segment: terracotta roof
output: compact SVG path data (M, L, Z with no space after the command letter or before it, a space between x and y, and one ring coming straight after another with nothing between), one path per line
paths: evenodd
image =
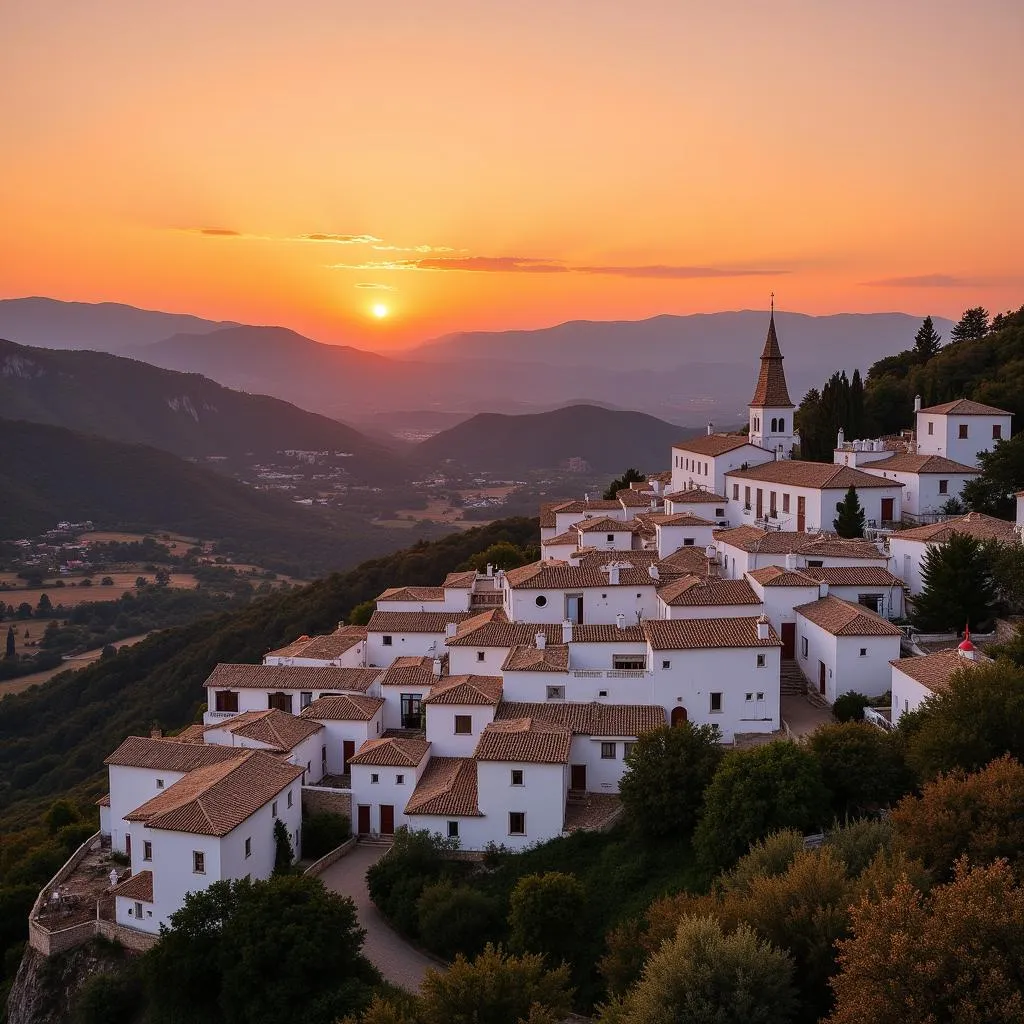
M634 533L639 531L635 519L627 521L613 519L609 517L582 519L573 525L573 529L581 533L594 532L627 532Z
M124 820L144 822L150 828L215 836L225 836L303 775L302 769L262 750L248 750L233 761L195 770L157 796L126 815Z
M660 575L664 577L673 573L691 573L699 575L707 572L709 563L703 547L693 546L687 546L679 549L663 559L658 560L656 564Z
M953 673L961 669L969 669L977 666L978 662L961 656L955 647L925 655L895 659L890 662L892 666L935 693L941 692L947 689ZM979 656L979 660L990 661L986 656Z
M300 712L302 718L323 721L369 721L385 703L383 699L359 695L359 696L341 694L322 697L314 701Z
M887 561L887 557L881 553L874 544L866 540L841 538L833 534L821 533L812 535L791 531L766 531L750 526L735 527L714 532L714 540L745 551L772 554L799 553L807 557L839 557Z
M500 701L502 692L502 676L470 675L447 676L434 685L429 696L424 700L423 704L458 705L495 705Z
M588 501L578 500L563 502L553 509L556 513L569 513L574 514L595 511L614 511L622 513L622 507L618 500L594 499Z
M480 736L474 755L475 760L544 763L568 763L572 734L567 727L547 720L535 718L521 718L490 723L486 726Z
M596 702L578 703L551 702L545 703L501 702L496 712L495 721L534 719L552 722L565 727L575 734L594 736L635 737L664 725L666 718L664 707L643 705L613 705Z
M408 602L415 601L430 602L437 601L442 603L445 599L444 587L398 587L387 589L377 597L376 601L399 601Z
M651 482L656 481L660 483L666 484L671 482L672 475L671 470L666 470L653 474L648 474L648 481Z
M646 572L647 567L659 561L659 557L656 551L635 549L610 552L591 548L585 550L579 557L574 559L581 568L598 569L612 561L631 564L635 568L639 568Z
M912 454L904 452L894 454L882 459L867 463L866 468L871 471L898 472L920 474L980 474L980 469L937 455Z
M571 545L576 548L580 542L579 533L574 527L570 527L568 530L542 541L542 546L558 546Z
M653 650L674 650L753 647L781 647L781 642L770 626L768 639L760 640L757 634L757 617L740 617L700 619L646 620L642 626Z
M277 709L271 709L264 711L250 711L217 722L206 727L205 731L222 730L262 743L276 750L288 751L321 730L323 726Z
M541 529L549 528L550 529L556 528L557 523L555 509L565 502L545 502L540 505L539 524ZM449 574L450 576L459 574Z
M616 492L616 496L621 505L625 508L634 507L650 507L651 498L656 496L651 492L642 493L641 491L630 487L621 489Z
M379 633L433 633L444 634L449 623L458 623L472 616L470 612L430 611L387 611L375 610L367 626L368 632Z
M476 761L472 758L432 757L405 807L405 813L413 815L479 816Z
M723 579L716 577L699 577L690 575L682 577L665 584L657 592L662 601L668 606L710 606L761 605L761 600L755 593L746 579Z
M434 657L429 656L403 656L395 659L381 677L381 686L417 686L429 688L436 680L434 672Z
M685 512L669 514L651 514L646 517L649 522L660 527L669 526L690 527L715 527L716 523L690 513Z
M222 746L184 743L171 739L130 736L110 755L104 761L105 765L143 768L187 773L205 767L238 760L244 753L238 749Z
M466 571L448 573L443 583L443 587L449 589L471 589L476 579L476 570L470 570ZM549 524L553 527L555 525L553 521Z
M131 874L126 880L110 890L111 895L145 903L153 903L154 899L153 892L153 874L150 869Z
M370 739L363 743L355 755L347 760L351 764L374 766L417 767L429 751L430 743L424 739L400 737L385 737L378 739Z
M811 622L835 636L902 636L902 631L886 619L862 605L852 603L830 595L812 602L795 607L794 611L799 613Z
M486 623L475 629L447 640L449 646L464 646L510 648L530 645L535 643L536 634L543 633L549 646L562 644L563 628L561 623L533 623L511 622L507 621ZM575 643L643 642L642 630L635 624L626 624L622 630L615 624L594 624L587 623L573 625L572 638ZM654 581L647 577L648 583L653 585Z
M748 435L713 434L709 435L701 435L675 443L672 447L679 450L710 457L716 457L727 453L750 443Z
M904 581L882 566L837 566L833 567L807 567L800 571L813 581L826 583L832 586L862 586L905 587Z
M603 567L611 562L629 562L628 558L619 559L616 551L597 553L603 556L601 567L593 566L560 564L552 561L541 561L510 570L506 574L508 586L513 589L573 590L579 588L607 588L610 584L608 571L602 571ZM631 563L629 568L620 569L619 584L623 586L652 585L653 581L645 570L641 570Z
M747 572L746 576L754 580L764 587L816 587L818 584L816 580L807 575L805 570L789 570L774 566L768 566Z
M1014 543L1016 539L1014 523L977 512L971 512L962 516L897 532L892 535L892 539L939 543L946 543L954 533L967 534L979 540L995 539L1007 543Z
M752 407L795 408L789 397L783 366L783 358L777 337L773 313L772 313L762 354L759 375L754 394L749 404Z
M502 671L554 672L563 673L568 671L569 663L569 648L565 645L548 645L543 649L524 644L511 649L502 666Z
M685 504L705 503L724 504L728 498L700 488L690 488L664 495L666 501Z
M329 661L336 659L366 638L366 630L363 626L349 625L341 625L331 634L316 636L303 636L282 648L268 652L267 657L298 657L310 659Z
M326 691L357 690L363 692L380 676L380 669L344 668L329 666L297 666L230 664L219 664L203 684L205 688L228 689L241 689L254 688L275 691L299 690L310 691Z
M994 415L1007 416L1011 415L1009 411L965 399L957 400L921 409L920 412L938 415Z
M179 742L186 743L205 743L204 737L206 726L201 723L193 723L171 737Z
M108 792L99 798L95 803L97 806L104 807L111 807L111 802L110 793Z
M863 489L904 486L897 481L874 476L861 470L831 463L808 462L797 460L777 460L745 469L728 470L725 475L742 480L750 480L781 485L821 489L847 489L851 486Z

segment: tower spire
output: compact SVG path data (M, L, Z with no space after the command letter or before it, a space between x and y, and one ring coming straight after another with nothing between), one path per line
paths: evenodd
M754 395L750 403L750 407L795 408L790 400L783 367L783 356L779 345L774 318L774 293L772 293L772 305L767 335L761 355L761 367Z

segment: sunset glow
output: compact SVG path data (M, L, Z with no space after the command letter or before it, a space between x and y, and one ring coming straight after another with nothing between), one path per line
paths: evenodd
M513 6L466 0L385 0L373 5L304 0L285 6L265 0L187 0L172 6L124 0L53 6L30 0L8 0L0 11L9 86L0 97L4 158L0 173L0 220L6 229L0 295L120 302L243 322L285 324L319 340L381 349L406 346L450 331L544 326L569 319L635 319L659 314L765 307L773 290L781 308L811 313L890 310L957 316L968 304L1004 309L1024 302L1024 192L1021 188L1024 5L987 0L968 5L932 0L707 4L677 0L526 0Z

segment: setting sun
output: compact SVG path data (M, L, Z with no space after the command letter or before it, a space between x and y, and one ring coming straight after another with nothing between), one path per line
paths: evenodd
M379 319L384 318L388 316L389 310L385 304L377 303L372 306L371 311L373 316Z

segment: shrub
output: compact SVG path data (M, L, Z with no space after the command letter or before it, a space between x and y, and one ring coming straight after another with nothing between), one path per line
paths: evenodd
M862 721L864 717L864 708L870 705L869 698L858 692L851 691L838 696L832 706L832 714L838 722Z
M585 892L575 875L556 871L523 876L511 892L509 908L510 945L516 952L534 952L548 955L551 962L556 963L561 959L572 961L585 900Z
M455 886L449 879L426 885L416 903L418 931L434 952L448 959L460 953L466 956L473 956L482 951L502 928L502 913L498 902L475 889L464 886Z
M350 838L351 830L349 818L345 815L329 812L320 812L303 817L302 832L302 854L305 859L316 860L330 852Z
M142 981L138 971L132 966L127 966L115 973L103 972L95 974L85 983L76 1000L75 1015L76 1024L132 1024L136 1019L143 993Z

